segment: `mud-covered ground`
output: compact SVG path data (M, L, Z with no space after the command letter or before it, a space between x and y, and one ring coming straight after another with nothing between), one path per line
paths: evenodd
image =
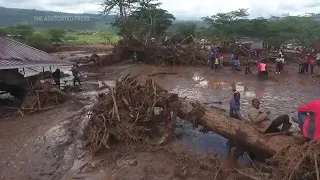
M76 147L77 135L82 119L78 118L82 108L68 101L65 106L55 109L22 117L11 117L0 120L0 180L13 179L69 179L73 178L94 179L198 179L191 176L187 178L183 176L192 173L187 171L178 163L181 159L174 159L168 151L174 151L182 149L186 152L193 151L197 157L201 157L216 150L226 155L226 139L213 133L203 135L198 129L193 129L191 124L180 120L175 131L177 141L166 146L166 151L162 150L154 151L149 150L136 152L132 150L123 151L114 151L108 155L104 154L96 157L87 164ZM286 113L295 117L297 107L301 104L320 97L320 82L312 75L297 75L297 64L287 64L284 71L280 76L271 71L269 80L261 80L255 75L245 76L243 71L233 71L228 66L216 72L206 67L160 67L138 64L128 64L126 65L118 65L102 68L97 76L91 74L83 87L85 91L80 95L93 98L98 92L91 90L99 86L98 81L104 81L111 85L118 79L129 73L137 76L142 81L151 75L159 85L171 92L179 93L179 96L205 103L221 101L221 106L215 103L211 105L228 109L229 103L232 96L232 89L236 89L241 92L242 114L246 117L246 111L250 106L251 99L256 97L262 100L262 105L271 112L273 117ZM86 164L84 172L78 172L82 164ZM160 72L171 73L167 75L155 74ZM245 157L240 161L244 163L248 162ZM316 67L315 72L320 72Z

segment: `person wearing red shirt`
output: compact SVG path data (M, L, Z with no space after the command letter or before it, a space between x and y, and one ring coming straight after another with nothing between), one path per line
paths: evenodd
M314 74L314 69L316 65L316 60L312 57L310 55L309 60L309 62L310 66L311 74Z
M308 55L304 57L304 61L303 65L304 71L307 75L308 73L309 65L309 61L310 55L309 53Z
M320 140L320 100L314 100L306 104L302 105L298 107L298 118L299 116L298 123L302 131L303 136L304 136L311 139Z
M259 78L261 75L261 68L260 63L262 62L258 61L257 64L257 71Z

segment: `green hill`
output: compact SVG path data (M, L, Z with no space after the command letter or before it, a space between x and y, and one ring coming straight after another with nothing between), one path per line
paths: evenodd
M108 26L110 26L109 24L116 17L112 15L103 16L96 14L78 14L58 12L48 11L42 11L31 9L24 9L8 8L0 7L0 27L2 27L19 24L28 24L38 29L64 28L69 28L77 30L96 30L103 29Z
M0 27L3 27L20 24L27 24L32 26L37 29L43 29L43 30L55 28L67 29L68 28L78 30L101 30L110 27L110 23L115 19L115 15L108 15L104 16L96 14L79 14L59 12L49 11L43 11L32 9L24 9L10 8L0 7ZM181 23L192 22L196 23L198 27L206 26L203 21L197 20L195 21L175 20L172 27L168 28L171 31L176 29L176 25Z

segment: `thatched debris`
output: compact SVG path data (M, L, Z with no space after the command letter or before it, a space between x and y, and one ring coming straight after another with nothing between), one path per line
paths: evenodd
M163 101L167 97L161 97L160 95L164 90L154 83L151 79L147 80L145 85L139 84L135 78L128 75L123 79L117 82L115 87L108 87L109 91L109 94L99 94L99 102L95 104L90 113L91 118L84 138L88 142L90 150L96 151L103 147L109 148L111 139L126 143L139 143L145 141L154 135L159 135L160 130L159 129L160 122L153 118L153 114L156 103Z
M16 108L20 113L22 115L30 113L39 111L46 110L58 107L62 104L67 100L71 100L78 104L83 105L79 100L59 90L53 85L49 82L45 81L47 82L42 83L38 82L35 87L31 88L27 90L27 95L26 95L22 104L20 108Z

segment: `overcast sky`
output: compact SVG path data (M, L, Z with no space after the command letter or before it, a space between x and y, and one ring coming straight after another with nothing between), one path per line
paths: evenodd
M250 17L268 17L271 15L280 15L284 13L289 13L290 15L294 15L308 13L320 13L320 0L248 0L159 0L163 3L162 7L175 15L179 19L198 19L204 16L209 16L218 12L226 12L240 8L249 8ZM0 0L0 6L15 8L46 10L67 12L72 13L97 13L101 8L100 4L104 1L102 0L22 0Z

